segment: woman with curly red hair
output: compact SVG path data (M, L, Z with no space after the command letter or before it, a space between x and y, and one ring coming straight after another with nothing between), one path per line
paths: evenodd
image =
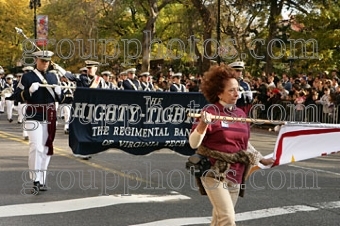
M212 115L239 117L245 118L246 114L241 109L236 107L236 103L239 96L239 84L235 76L235 71L231 68L225 65L211 67L204 75L201 87L201 90L205 97L211 104L206 106L202 111L200 120L194 124L189 138L189 142L192 148L208 150L208 153L218 154L217 156L225 154L229 155L233 154L233 161L227 162L228 167L224 168L218 172L214 172L212 176L203 176L200 178L213 207L213 215L211 225L221 225L226 226L231 225L235 225L235 214L234 207L237 201L239 195L244 196L240 190L241 186L244 182L247 171L246 166L242 161L237 162L237 159L242 155L247 157L250 152L256 161L266 165L272 164L274 159L264 159L261 154L254 149L249 143L250 127L248 123L240 122L228 122L220 120L211 120ZM212 170L220 159L217 159L208 156L212 165Z

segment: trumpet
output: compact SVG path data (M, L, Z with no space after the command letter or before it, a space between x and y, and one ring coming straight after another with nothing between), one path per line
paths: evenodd
M2 89L1 96L7 98L5 97L10 97L13 93L13 92L12 88L5 88L3 91Z

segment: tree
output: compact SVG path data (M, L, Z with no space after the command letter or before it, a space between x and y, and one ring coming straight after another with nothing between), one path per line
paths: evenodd
M315 1L314 8L308 15L300 14L295 15L296 20L305 25L304 28L301 32L292 32L292 38L300 37L302 36L305 40L312 39L317 40L317 45L315 49L310 44L307 49L309 56L313 54L318 56L317 59L305 61L305 60L295 64L298 67L313 71L320 71L338 69L340 68L340 49L337 47L340 46L340 24L338 15L340 15L340 5L334 1L331 0L327 1Z
M186 70L185 66L195 64L199 72L203 72L209 69L212 60L216 60L216 54L220 52L223 61L227 63L241 58L252 72L257 73L261 68L261 62L266 61L265 68L266 72L271 72L280 64L287 65L290 61L290 69L301 70L309 67L318 68L333 68L339 65L339 18L339 4L331 0L221 0L221 5L217 6L218 0L42 0L42 6L38 10L38 14L49 15L49 40L56 40L52 43L47 47L62 58L55 60L71 71L83 66L84 59L94 59L107 64L108 69L116 68L120 71L130 63L144 71L149 69L150 60L162 58L168 64L175 66L175 70ZM28 0L18 0L15 5L9 0L0 0L1 36L0 43L3 47L0 51L2 65L12 67L22 54L23 37L15 33L14 27L21 27L29 38L33 37L33 12L29 10ZM292 54L303 55L304 47L298 43L293 43L292 49L290 39L300 39L307 39L313 38L320 41L318 59L291 59ZM218 46L213 38L217 33L217 7L221 9L221 42ZM282 52L279 42L274 42L272 56L268 52L267 45L273 40L278 38L282 39L287 48ZM291 11L295 17L286 23L281 16L282 10ZM262 59L249 55L245 59L241 54L247 51L266 58ZM309 42L306 46L308 55L313 54L313 45ZM235 41L229 44L230 48L225 48L227 44L222 41L229 40ZM181 42L185 43L186 51L182 51ZM296 29L299 24L304 24L304 29ZM229 57L234 53L239 53L233 58ZM181 40L174 44L173 39ZM265 42L256 42L259 38ZM276 60L273 55L279 55ZM64 40L69 39L72 43Z
M241 60L246 62L247 71L251 72L251 74L257 73L260 63L265 52L262 47L261 42L255 40L264 39L267 35L265 28L266 15L268 15L267 7L255 1L234 3L231 1L226 0L222 6L223 12L221 16L222 23L221 24L221 31L225 36L222 42L222 59L228 63L237 60Z
M203 40L209 40L212 38L213 28L216 27L212 25L214 25L214 20L210 11L205 3L205 1L199 0L191 0L192 3L197 10L201 17L203 24ZM212 47L211 42L207 42L204 46L203 50L203 54L199 54L204 56L203 57L202 62L202 67L201 71L207 71L209 68L211 63L209 58L205 56L211 56L212 51Z
M151 40L153 40L155 36L156 29L155 27L156 21L159 15L159 12L168 4L174 1L172 0L163 0L158 6L157 0L150 0L149 2L148 0L148 5L143 5L144 1L139 1L139 3L142 7L145 15L147 19L145 25L143 29L142 48L142 66L141 70L144 71L149 71L150 67L150 54L151 50L150 45Z
M27 32L28 37L32 37L33 31L33 13L29 9L29 2L23 0L19 0L15 2L8 0L2 0L0 3L0 43L1 47L0 54L1 59L0 64L1 65L9 70L16 66L16 62L20 61L22 57L22 49L23 37L15 32L15 27L24 28L28 27L31 32Z
M42 12L49 16L49 39L52 43L48 47L49 49L53 49L60 59L55 60L59 63L70 70L76 70L84 65L83 61L88 59L101 61L100 56L98 56L99 51L98 46L99 33L98 24L99 21L102 16L103 9L102 0L50 0L50 4L43 6Z

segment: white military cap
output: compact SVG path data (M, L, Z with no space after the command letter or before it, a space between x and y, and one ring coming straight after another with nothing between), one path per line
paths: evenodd
M32 55L38 58L43 60L50 61L52 57L54 54L54 53L50 51L45 50L43 51L39 51L32 53Z
M150 75L150 73L148 72L144 72L139 75L141 76L146 76L146 77Z
M124 71L120 72L120 75L126 75L127 73L127 71Z
M2 67L1 65L0 68L0 74L4 74L5 72L3 68Z
M100 63L96 61L88 60L85 61L86 67L94 67L95 66L96 67L100 65Z
M243 69L241 70L245 69L245 63L242 61L238 61L234 62L228 65L230 67L234 69Z
M7 74L5 78L8 79L8 78L13 79L14 78L13 74L8 74L8 76Z
M176 72L178 73L175 73L171 76L174 77L182 77L182 73L180 72Z
M16 77L21 77L23 74L24 73L16 73Z
M83 67L79 69L80 72L84 71L88 71L89 70L85 67Z
M27 67L23 67L22 70L25 71L32 71L35 69L31 66L25 66Z
M112 73L109 71L103 71L101 74L101 75L112 76Z
M136 68L131 68L129 69L125 72L135 74L136 70Z

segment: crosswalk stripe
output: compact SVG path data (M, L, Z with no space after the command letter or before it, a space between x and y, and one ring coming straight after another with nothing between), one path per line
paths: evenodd
M340 201L335 201L333 202L327 202L311 204L310 206L304 205L287 206L271 208L252 211L240 213L236 214L236 222L251 220L277 216L282 215L291 214L299 212L305 212L314 211L322 209L329 209L340 208ZM209 224L211 221L211 217L191 217L187 218L178 218L168 219L141 224L129 225L132 226L160 226L158 225L167 226L181 226L188 225Z
M164 195L160 196L154 195L144 195L146 194L124 196L122 195L116 195L92 197L77 199L58 201L38 203L19 204L15 205L0 206L0 218L7 217L34 215L47 214L67 212L88 209L97 208L115 205L124 204L138 203L159 202L186 200L190 199L190 197L182 195L176 192L175 194L171 195Z

